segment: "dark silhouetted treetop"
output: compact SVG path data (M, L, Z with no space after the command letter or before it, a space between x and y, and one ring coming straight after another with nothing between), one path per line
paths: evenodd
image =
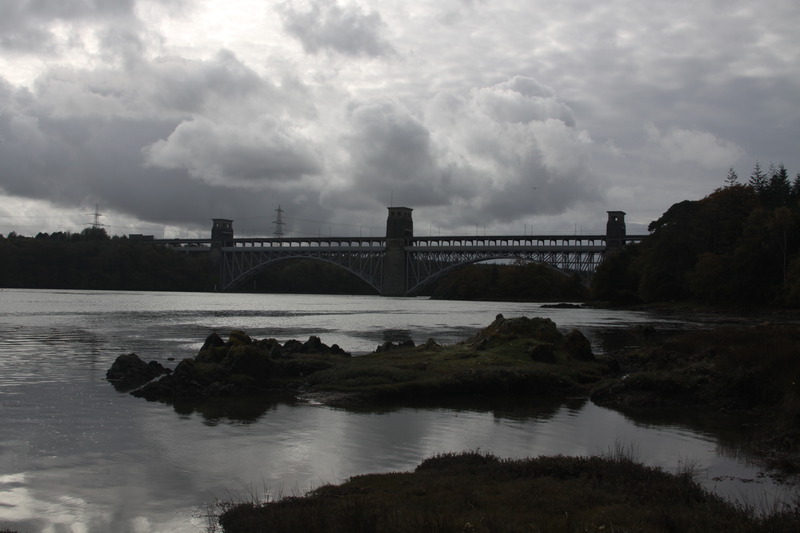
M762 194L767 186L767 177L762 170L758 161L755 162L754 168L751 174L748 182L749 186L753 188L758 194Z
M738 175L732 167L729 170L727 175L725 179L726 187L730 187L737 184L738 182Z

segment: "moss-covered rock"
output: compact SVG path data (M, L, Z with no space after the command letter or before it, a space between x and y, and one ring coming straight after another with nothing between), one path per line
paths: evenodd
M530 356L534 361L550 363L556 363L555 348L552 343L543 343L531 346L530 351Z
M230 333L229 339L225 342L216 332L209 335L195 358L180 361L172 374L135 390L132 394L152 400L170 401L180 400L185 403L193 398L200 400L207 397L245 395L287 386L285 379L306 375L330 366L329 358L348 358L348 354L335 345L329 347L313 336L305 344L295 340L287 341L282 347L276 339L254 340L241 330L235 330Z
M595 357L592 350L590 341L585 336L585 335L576 329L573 329L561 338L560 346L569 356L575 359L583 361L594 361Z
M106 375L107 380L111 382L117 390L126 391L140 387L153 379L170 371L154 360L146 363L135 353L119 355L108 371Z
M493 322L474 336L464 341L475 348L485 348L521 338L527 338L549 343L561 341L562 335L558 330L556 325L551 319L538 317L530 318L524 316L506 319L502 314L498 314Z

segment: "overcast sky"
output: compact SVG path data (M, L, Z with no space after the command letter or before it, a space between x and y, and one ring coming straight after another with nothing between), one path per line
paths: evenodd
M795 0L603 0L430 0L296 1L218 0L0 0L0 234L79 231L91 223L96 205L110 234L147 233L163 236L207 237L213 217L233 219L237 236L271 235L278 205L283 208L284 231L296 236L383 234L388 204L414 208L415 234L603 232L608 209L627 211L629 233L643 228L677 201L700 198L723 185L729 166L745 181L755 164L784 163L793 178L800 170L800 4Z

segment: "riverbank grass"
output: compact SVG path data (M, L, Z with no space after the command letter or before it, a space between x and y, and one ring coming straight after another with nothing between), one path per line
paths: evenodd
M694 480L690 472L671 474L660 469L641 465L625 455L612 455L593 457L545 457L511 460L474 452L435 456L422 462L414 472L358 475L344 484L323 486L302 497L289 497L270 503L242 503L230 506L219 518L225 533L294 532L345 532L352 533L381 531L387 533L417 531L454 532L519 532L634 531L647 533L724 531L731 532L800 531L800 513L796 508L767 516L759 516L706 491Z

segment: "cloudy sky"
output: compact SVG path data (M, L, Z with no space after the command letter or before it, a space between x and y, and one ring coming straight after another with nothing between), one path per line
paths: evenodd
M626 210L629 231L644 227L677 201L701 198L723 184L730 166L745 180L755 164L784 163L792 176L800 172L800 4L795 0L676 0L655 3L638 0L408 0L263 1L249 0L0 0L0 234L79 231L92 222L96 205L110 234L151 233L158 236L207 237L212 217L233 218L237 236L271 235L277 206L282 206L286 232L295 235L381 235L388 205L413 207L416 234L603 232L607 210Z

